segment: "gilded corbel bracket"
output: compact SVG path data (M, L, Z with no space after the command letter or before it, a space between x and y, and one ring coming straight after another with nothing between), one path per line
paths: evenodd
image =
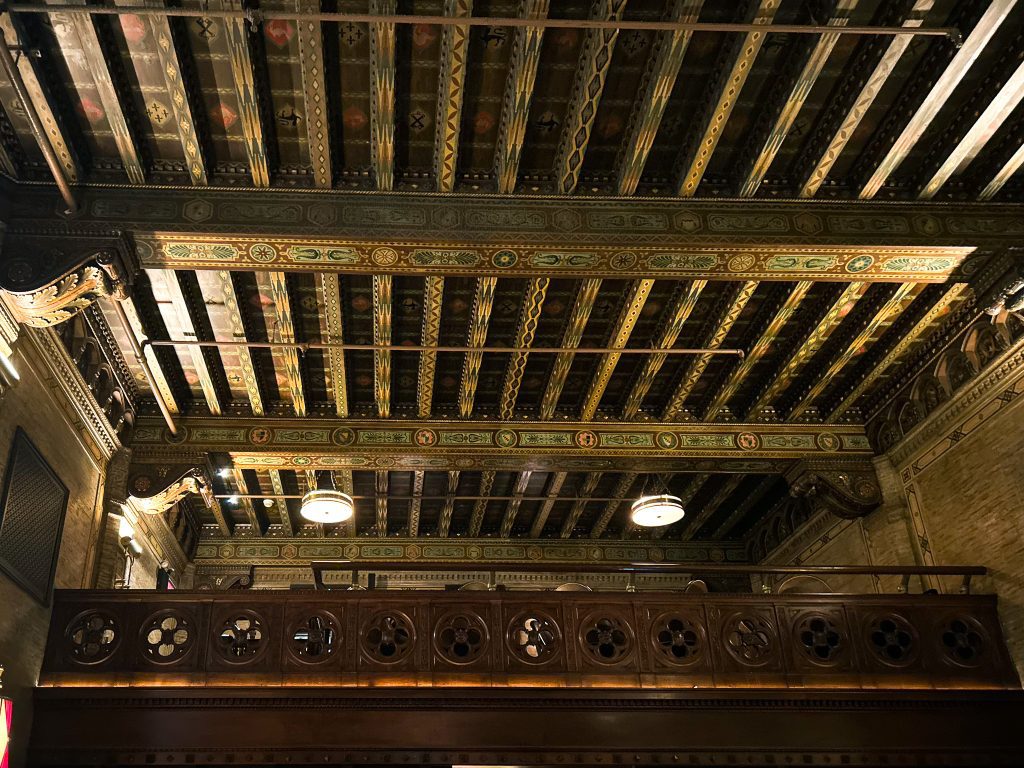
M1024 255L1019 252L1010 252L1011 265L979 299L978 306L989 315L995 317L1006 311L1016 313L1024 312Z
M205 469L194 467L184 468L180 465L170 466L156 466L146 465L130 473L128 484L129 495L126 502L136 511L145 514L161 514L191 494L199 494L208 508L215 504L212 485Z
M864 516L879 507L882 501L881 491L874 468L869 459L859 460L805 460L796 465L786 476L789 487L789 493L793 498L804 499L814 511L825 510L839 517L850 519Z
M103 296L121 300L129 295L137 266L133 250L125 235L115 238L82 237L72 242L66 238L26 237L9 243L17 245L5 249L0 261L0 290L6 299L9 309L17 321L33 327L50 327L64 322Z

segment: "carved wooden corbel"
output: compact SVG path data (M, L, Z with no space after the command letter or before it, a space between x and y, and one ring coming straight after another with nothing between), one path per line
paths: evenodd
M839 517L848 518L862 517L879 507L882 501L882 495L874 467L869 459L855 460L803 460L786 475L790 495L795 498L804 499L814 511L824 509Z
M129 477L127 503L138 512L146 514L161 514L190 494L199 494L208 508L215 504L212 485L205 470L194 467L176 465L174 466L147 466L140 468L134 468Z
M68 238L62 238L59 243L49 236L19 238L17 246L0 257L0 288L13 315L19 322L36 327L48 327L64 322L102 297L127 298L136 268L133 250L124 236L114 238L81 237L70 247Z

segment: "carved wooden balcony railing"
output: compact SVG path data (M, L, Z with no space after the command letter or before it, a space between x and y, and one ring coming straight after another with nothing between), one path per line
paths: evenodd
M315 592L142 592L58 591L40 684L44 686L301 686L530 687L652 689L715 688L807 688L868 689L889 688L998 689L1020 688L1003 640L993 595L891 595L506 592L375 591Z

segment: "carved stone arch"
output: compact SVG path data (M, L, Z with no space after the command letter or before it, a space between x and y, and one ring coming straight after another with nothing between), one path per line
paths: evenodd
M897 406L897 417L900 431L905 435L924 419L925 414L917 402L912 399L898 401Z
M73 360L83 378L87 383L91 383L91 379L96 369L102 363L102 354L98 343L95 339L87 337L76 341L72 351Z
M935 375L928 373L923 373L916 381L911 391L911 400L919 406L922 413L926 415L932 412L949 399L949 394L940 381Z
M132 435L135 427L135 412L128 408L123 415L120 422L116 427L118 435L122 442L126 442L130 441Z
M117 429L126 412L126 405L124 396L120 389L114 387L104 408L105 414L112 425Z
M990 322L979 322L972 327L965 337L962 350L971 362L976 371L982 370L994 359L1007 349L1009 344L1000 327Z
M116 380L112 370L108 364L104 362L98 366L89 381L90 386L97 401L104 410L108 405L110 400L116 388Z
M977 372L969 357L962 351L958 349L951 349L944 353L936 369L936 376L949 392L953 393L973 379Z
M900 442L903 436L893 407L891 406L886 409L874 420L869 429L869 440L878 453L885 453Z

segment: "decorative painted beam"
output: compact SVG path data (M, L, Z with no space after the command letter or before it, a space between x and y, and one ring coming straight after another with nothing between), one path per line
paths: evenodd
M735 493L746 477L735 475L726 480L721 488L701 509L690 521L683 531L680 537L681 541L692 541L699 531L721 507L724 502Z
M321 337L325 343L344 343L343 318L341 304L339 279L338 275L324 272L317 275L317 304L320 309ZM342 419L349 415L349 409L347 393L347 374L344 350L333 348L326 351L327 362L329 367L329 392L335 407L335 414Z
M1004 84L991 102L977 118L966 134L948 155L942 164L924 185L918 197L922 199L932 199L954 173L966 169L978 155L1003 124L1024 100L1024 62L1022 62Z
M425 278L421 340L422 346L433 346L438 345L444 285L444 277L430 276ZM430 351L419 352L418 382L417 397L419 418L429 418L432 410L437 353Z
M502 111L494 157L494 174L499 194L512 194L515 190L519 165L542 46L543 29L539 27L518 27L513 32L512 50L502 105ZM550 0L521 0L519 18L542 19L547 16Z
M890 322L901 309L904 302L918 286L908 283L899 286L892 295L848 343L838 356L834 358L827 368L817 374L809 387L789 413L789 418L795 419L802 415L813 404L815 399L833 382L835 377L881 327Z
M155 350L151 347L146 346L143 351L157 386L168 410L173 415L178 415L181 411L178 401L163 369ZM134 299L130 296L121 302L132 331L141 343L145 343L151 337L143 323Z
M969 286L965 283L955 283L944 289L914 326L900 337L878 362L866 373L854 387L835 407L830 409L826 421L833 422L851 408L865 391L900 358L919 339L930 330L934 330L937 319L947 311L950 305L960 297Z
M578 491L572 506L562 525L559 536L562 540L570 538L588 502L588 497L592 496L602 476L601 472L590 472L586 476L582 486Z
M435 125L434 172L437 192L449 193L454 190L458 153L465 78L468 60L469 37L469 25L452 25L441 28L441 58L438 88L437 111ZM473 0L445 0L443 14L449 17L467 17L472 14Z
M461 474L461 471L449 471L447 477L447 483L446 496L438 524L437 531L437 535L442 538L446 537L449 535L454 509L456 495Z
M565 347L578 347L588 320L595 304L602 280L592 278L583 281L578 291L560 346ZM557 354L548 379L548 383L543 395L540 411L541 419L547 420L552 418L574 358L574 352L562 352Z
M36 135L37 144L46 141L57 157L64 180L72 186L80 180L80 165L73 145L65 132L65 127L50 106L52 102L46 83L46 78L42 70L44 64L40 59L29 55L21 55L16 60L16 64L32 103L46 132L45 139ZM0 18L0 30L10 48L28 49L11 14L2 14Z
M754 293L758 285L757 281L747 281L738 285L728 301L724 306L712 333L704 340L703 347L713 349L721 347L732 328ZM662 415L663 421L671 421L679 416L693 388L711 361L713 354L703 353L691 363L685 375L677 385Z
M837 122L830 136L823 143L810 145L814 149L824 145L824 151L805 174L799 193L802 198L814 197L885 84L913 39L907 34L874 40L866 44L872 48L886 46L870 74L854 71L849 74L855 78L863 77L861 88L846 114ZM913 7L902 23L902 27L913 28L922 26L926 14L934 7L934 0L915 0Z
M762 479L753 491L746 496L743 500L718 527L713 534L714 539L724 539L734 527L756 506L761 502L765 495L777 482L778 478L774 476L769 476Z
M389 472L385 470L378 470L375 474L375 528L377 537L387 538Z
M246 334L237 298L237 294L230 272L220 271L215 273L217 292L215 299L223 303L226 312L231 334L231 340L246 340ZM237 355L243 383L253 416L263 416L265 411L258 378L253 363L250 348L240 346L227 350L221 350L222 357L226 352Z
M270 171L266 147L266 138L261 119L260 104L256 86L253 64L250 56L249 35L245 20L240 18L223 18L221 22L224 32L238 106L239 122L244 138L247 157L254 186L267 188L270 184ZM242 9L242 0L211 0L210 10L238 11Z
M425 472L420 470L413 473L412 499L410 503L408 525L408 536L415 539L419 534L422 503L422 499L425 477Z
M515 520L522 502L522 498L526 491L532 474L529 470L519 472L513 490L513 498L508 500L501 525L500 532L501 538L510 538Z
M677 195L681 197L694 197L726 124L768 32L761 30L747 33L739 44L738 53L728 72L724 72L714 84L715 94L712 110L708 113L699 141L689 146L679 157ZM759 25L770 25L780 5L780 0L758 0L752 23Z
M107 124L111 132L129 182L133 184L144 184L147 180L142 160L126 118L123 106L111 77L106 58L91 17L83 14L51 13L49 17L53 32L74 82L90 79L95 86ZM86 5L85 0L71 0L73 5ZM56 5L52 0L47 0L47 4Z
M467 346L481 348L485 346L497 282L497 277L478 278L469 327ZM460 417L469 418L472 414L483 356L483 352L466 352L458 399Z
M568 474L567 472L552 472L545 493L547 497L539 509L531 525L530 537L537 540L541 535L555 503L557 502L560 491Z
M347 469L332 471L332 480L336 489L351 496L354 496L353 480L352 471ZM354 538L357 534L356 518L354 513L353 516L339 525L340 535L347 538Z
M550 282L549 278L536 278L529 281L526 288L516 337L513 346L520 348L527 348L531 346L537 329L543 305ZM530 352L522 351L511 353L500 397L500 418L510 421L514 416L516 402Z
M646 69L638 108L631 116L627 137L616 163L616 179L617 193L621 196L629 196L634 194L645 166L669 99L674 88L679 71L692 36L692 30L673 31L656 34ZM673 0L667 16L670 20L685 23L696 23L705 0Z
M303 19L297 21L298 34L299 60L301 69L308 155L316 188L328 189L333 187L333 177L327 92L325 85L325 69L322 26L319 20ZM300 13L306 4L299 0L295 0L295 10Z
M294 344L296 339L286 272L262 272L256 275L257 283L261 290L266 292L272 303L271 309L273 322L268 325L268 337L271 342L279 342L283 344ZM274 350L275 365L280 365L287 380L294 411L296 416L306 416L307 408L301 364L298 351L294 346L284 346Z
M553 171L557 191L561 194L571 194L575 191L582 168L594 121L596 117L608 71L611 65L616 41L619 33L619 29L589 29L585 33L570 99L565 115ZM627 0L593 0L590 11L590 18L612 21L621 19Z
M479 537L488 502L486 498L480 498L475 501L474 507L471 518L468 535L472 537ZM482 497L486 497L490 496L496 476L496 472L492 471L481 472L480 486L478 492L478 496Z
M1018 147L999 168L978 195L978 199L982 201L991 200L1003 187L1024 165L1024 141L1021 141Z
M973 64L1014 7L1016 0L993 0L959 49L951 62L937 79L920 106L859 192L860 199L872 199L892 174L900 166L963 79Z
M799 73L774 119L767 124L767 134L762 138L758 137L751 164L740 184L740 197L751 197L756 193L818 78L823 70L841 34L837 33L823 33L814 45L802 69ZM838 0L831 16L825 24L831 26L841 27L846 25L859 0Z
M719 388L704 417L708 421L713 421L754 367L774 345L781 330L797 310L813 286L813 282L801 281L795 285L754 344L741 361L736 365L723 385Z
M371 146L371 164L377 189L385 191L393 189L394 183L395 86L396 62L396 32L394 23L376 22L370 24L370 63L371 97L370 108ZM385 16L396 13L396 0L370 0L370 13Z
M640 315L655 281L651 279L634 281L626 292L625 298L619 315L615 322L613 334L607 345L610 350L621 349L625 347ZM585 421L592 420L597 413L601 400L621 355L614 352L602 355L592 380L585 395L580 420Z
M622 501L607 502L604 510L595 522L589 534L590 539L598 539L603 535L612 519L621 507ZM627 498L639 474L632 472L622 474L610 494L613 498Z
M285 536L290 537L295 533L288 507L286 500L279 498L276 502L278 514L282 530ZM284 496L284 488L279 469L270 469L269 474L273 493L277 496Z
M150 270L149 275L158 303L162 300L170 303L170 311L161 313L168 331L177 338L198 339L190 310L176 272L171 270ZM187 351L211 415L219 415L222 411L220 399L213 381L203 348L196 346L190 346Z
M392 277L388 275L373 275L373 310L374 344L387 345L391 343L392 329ZM378 415L382 418L389 418L391 409L391 353L386 350L374 350L374 378L375 398Z
M247 497L250 492L242 470L236 468L232 470L232 478L238 491L240 497L237 502L241 505L249 524L253 536L258 537L263 537L263 532L262 523L251 499Z
M844 317L851 311L854 304L862 298L869 285L863 282L850 283L846 288L826 311L816 325L800 343L796 350L785 358L786 362L781 369L768 381L747 411L747 417L754 416L763 408L773 403L788 387L839 325Z
M654 343L654 349L668 349L672 348L695 307L700 296L707 284L707 280L695 280L688 284L673 297L672 304L666 314L667 322L663 325ZM622 418L627 420L635 418L641 409L644 400L668 356L663 353L652 353L645 361L640 373L631 387L627 401L623 409Z

